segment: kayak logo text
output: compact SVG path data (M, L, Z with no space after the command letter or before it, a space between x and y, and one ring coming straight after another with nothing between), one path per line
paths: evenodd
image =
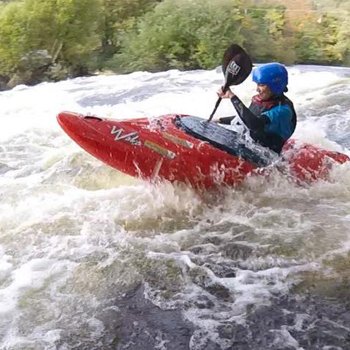
M122 128L118 128L115 126L113 126L111 132L112 135L115 135L114 140L117 141L123 140L128 142L134 145L140 146L141 144L138 133L136 132L129 133L125 134L123 129Z
M227 69L228 72L235 76L238 75L238 74L241 69L241 68L235 61L231 61L228 66Z

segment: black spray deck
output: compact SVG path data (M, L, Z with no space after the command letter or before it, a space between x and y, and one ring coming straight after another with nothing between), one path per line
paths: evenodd
M276 153L257 144L248 142L237 132L228 129L213 122L208 122L208 121L198 117L178 117L176 120L176 125L181 128L187 133L197 138L208 142L214 146L233 155L241 158L259 167L266 167L280 158Z

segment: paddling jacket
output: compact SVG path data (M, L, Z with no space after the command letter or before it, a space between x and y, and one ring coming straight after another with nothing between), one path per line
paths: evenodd
M231 101L241 119L247 127L253 140L259 143L263 146L267 147L276 152L280 153L284 144L291 136L295 130L297 118L293 103L284 95L274 97L266 101L262 101L257 95L253 97L249 108L246 107L237 96L232 97ZM230 124L230 123L234 117L226 117L218 119L221 124Z

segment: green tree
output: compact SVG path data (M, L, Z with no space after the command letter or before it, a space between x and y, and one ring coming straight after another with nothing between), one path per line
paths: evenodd
M83 0L0 0L0 75L5 76L5 80L15 72L23 72L36 74L39 68L39 78L42 69L48 69L40 78L51 77L63 78L69 74L73 76L85 74L97 68L102 70L108 62L108 68L114 68L116 72L128 72L136 70L158 71L172 68L183 69L212 68L220 64L224 50L233 42L240 44L250 53L254 61L269 61L276 60L287 63L350 64L350 5L349 1L333 0L314 0L313 7L305 1L306 12L291 12L296 4L303 5L299 0L292 0L288 3L278 0Z
M276 60L283 61L289 61L288 57L290 57L288 50L291 46L287 40L285 34L286 23L285 14L285 8L282 6L260 5L262 6L252 6L246 13L245 20L243 24L243 32L245 39L247 49L251 54L254 60L263 62Z
M116 53L120 45L120 37L123 32L132 28L135 23L137 18L154 7L160 0L101 0L102 9L101 13L100 22L101 40L102 52L107 53Z
M125 71L144 69L154 71L172 68L184 69L205 68L213 68L220 63L223 52L230 42L242 43L243 39L240 31L242 15L237 10L241 2L237 0L218 0L214 2L210 0L164 0L151 11L145 14L138 22L135 30L130 32L123 37L122 53L115 56L112 63L117 67Z
M349 41L350 33L350 19L348 15L341 23L338 33L337 38L337 42L335 45L335 50L339 53L340 57L339 57L343 65L348 66L350 66L350 39Z
M298 62L302 63L325 64L339 64L343 58L340 50L337 46L339 39L339 27L337 19L335 17L326 15L317 15L319 16L310 15L307 21L303 21L299 26L296 35L296 50Z
M21 59L30 52L38 50L46 50L52 58L52 62L60 62L65 65L72 67L73 71L79 71L88 57L99 44L99 39L96 33L97 24L96 16L100 8L99 0L25 0L17 2L10 3L3 8L0 14L0 72L7 74L16 71L19 67Z
M350 66L350 39L349 41L350 33L350 5L349 1L338 1L339 7L336 9L340 12L337 11L332 14L337 15L338 20L339 28L337 35L337 41L335 45L335 50L339 53L342 64L346 66Z

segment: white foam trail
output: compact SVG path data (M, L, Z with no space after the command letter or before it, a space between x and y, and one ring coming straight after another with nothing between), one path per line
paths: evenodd
M13 350L21 346L54 348L60 340L73 338L87 329L92 332L90 342L99 341L105 325L96 315L119 293L138 282L148 281L148 295L154 303L166 308L187 303L187 317L201 329L192 338L192 350L199 344L203 332L209 332L212 340L219 341L216 331L217 324L232 317L243 324L245 308L251 303L268 303L272 295L279 292L288 293L291 284L305 271L317 272L322 266L322 258L349 252L350 170L348 163L332 169L331 182L320 182L310 187L298 187L276 172L269 178L251 178L240 189L225 189L219 194L198 195L190 189L169 184L149 185L121 174L88 155L68 138L56 123L56 115L64 110L116 118L154 117L170 113L183 113L208 118L217 100L216 91L224 83L220 68L209 71L182 72L175 70L157 73L137 72L132 74L81 78L54 83L45 83L32 87L19 86L13 90L0 93L1 114L0 143L0 313L7 318L0 317L0 349ZM300 119L295 137L331 149L350 153L346 133L350 128L350 107L346 94L350 93L347 81L350 69L293 66L288 68L290 74L289 95L295 103ZM233 89L247 104L255 90L255 84L249 79ZM232 297L233 302L223 302L205 288L215 282ZM232 115L233 108L229 101L222 101L216 116ZM275 338L295 346L294 340L282 328ZM193 306L193 302L201 303L205 296L213 305L213 310ZM236 277L219 277L226 265L237 273ZM234 259L236 251L247 257ZM62 322L57 325L57 314Z

